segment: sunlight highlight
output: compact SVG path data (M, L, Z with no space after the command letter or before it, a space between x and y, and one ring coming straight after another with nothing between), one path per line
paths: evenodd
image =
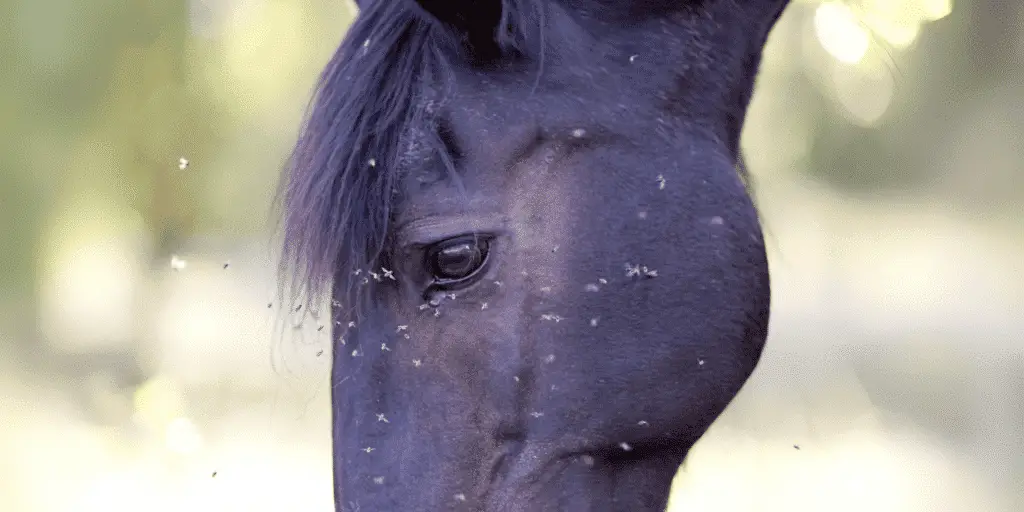
M817 2L813 17L814 39L834 61L830 63L815 61L809 64L821 76L826 77L825 92L838 104L844 117L852 123L862 127L872 127L879 123L894 101L896 93L896 84L892 77L894 61L893 51L911 48L920 37L925 24L941 19L951 14L953 7L952 0L864 0L855 3L838 0Z
M867 128L876 125L890 108L895 94L895 86L889 69L881 62L876 59L866 59L856 66L836 65L829 76L833 96L842 108L842 116L855 125Z
M144 221L138 212L111 199L88 193L83 193L67 201L67 206L55 216L44 242L41 293L41 325L48 340L60 340L58 349L74 352L113 348L129 341L133 335L138 307L136 296L142 270L145 244Z
M814 24L817 37L823 48L839 61L849 64L859 63L872 45L872 39L892 48L901 49L910 47L920 35L923 24L939 20L951 14L953 7L952 0L866 0L859 3L856 12L845 3L834 1L821 3L815 11Z
M187 418L181 417L172 421L168 426L165 433L165 443L168 450L173 453L184 455L189 455L197 453L203 447L203 440L198 428L192 421Z
M931 21L935 21L943 18L951 14L953 9L953 0L920 0L920 4L923 10L925 19Z
M867 31L863 28L849 7L843 4L834 2L820 4L814 15L814 25L817 37L823 48L837 59L845 63L854 64L860 61L867 52L870 41Z
M184 394L179 384L173 380L165 377L158 376L149 380L137 388L133 395L134 414L133 419L137 424L154 431L162 431L177 418L183 416L185 411Z

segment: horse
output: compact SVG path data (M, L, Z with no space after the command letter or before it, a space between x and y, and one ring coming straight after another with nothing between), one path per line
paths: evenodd
M321 76L282 178L283 222L282 282L294 307L317 313L329 307L332 346L331 393L335 508L340 511L664 511L674 475L687 454L753 373L765 344L770 308L769 272L761 226L741 159L739 139L766 38L789 0L359 0L358 13Z

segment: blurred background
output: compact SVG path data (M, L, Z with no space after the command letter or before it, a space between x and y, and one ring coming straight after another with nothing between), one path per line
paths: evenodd
M273 194L318 73L356 12L342 0L0 0L0 128L0 342L0 511L331 511L327 333L284 325L276 300ZM771 37L743 140L770 246L775 296L771 338L759 370L727 412L693 451L676 480L671 511L1024 511L1024 10L1024 3L1001 0L794 0Z

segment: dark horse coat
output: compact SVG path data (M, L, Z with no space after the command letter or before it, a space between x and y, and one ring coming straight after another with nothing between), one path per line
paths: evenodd
M769 313L769 278L760 225L742 178L738 141L766 37L788 0L366 0L337 53L328 64L285 180L285 267L294 276L295 298L313 307L330 299L334 338L332 382L336 505L345 511L612 511L663 511L673 476L688 450L732 399L755 368L765 340Z

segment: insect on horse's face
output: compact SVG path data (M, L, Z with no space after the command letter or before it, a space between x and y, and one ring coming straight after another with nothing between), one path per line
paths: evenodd
M543 44L514 58L473 59L469 53L445 53L443 72L417 90L418 98L430 98L430 123L409 124L400 138L394 209L387 235L385 268L371 270L383 284L357 330L338 328L334 367L336 467L339 506L381 510L660 510L677 465L753 372L766 337L769 302L768 271L758 218L737 169L739 132L765 39L785 0L706 0L701 2L568 0L544 3L537 30L523 32L523 41L542 34ZM418 2L421 14L441 22L434 30L462 30L463 41L481 51L480 37L494 39L495 27L481 31L465 20L516 17L508 10L534 8L534 2Z

